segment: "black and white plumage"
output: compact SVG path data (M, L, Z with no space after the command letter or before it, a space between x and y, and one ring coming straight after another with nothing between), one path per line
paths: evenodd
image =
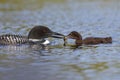
M6 35L1 35L0 38L0 44L3 45L16 45L28 43L29 41L26 36L17 35L9 34L4 34Z
M0 35L0 44L3 45L18 45L28 43L32 43L33 44L37 42L37 43L44 44L48 44L49 42L50 41L44 39L49 37L58 38L64 38L64 35L60 34L61 33L54 32L47 27L43 26L36 26L32 28L29 33L28 36L15 35L11 34Z

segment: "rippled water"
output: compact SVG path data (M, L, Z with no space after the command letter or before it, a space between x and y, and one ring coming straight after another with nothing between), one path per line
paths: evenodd
M54 31L62 33L66 35L70 33L70 32L74 30L79 32L82 34L83 38L90 36L96 36L101 37L110 36L114 39L112 44L103 44L92 46L84 46L81 48L74 49L69 46L63 47L63 40L52 39L52 43L54 43L53 45L49 46L47 50L43 50L39 49L31 48L25 45L21 46L0 46L0 80L74 80L119 80L120 78L120 40L120 36L119 38L120 32L120 12L119 10L120 6L120 2L116 0L109 0L97 1L93 0L89 1L75 0L52 0L48 1L40 0L42 1L36 0L29 0L29 2L22 0L13 0L7 1L2 0L0 4L0 32L1 34L10 33L16 34L27 35L29 31L33 26L38 25L43 25L47 26Z

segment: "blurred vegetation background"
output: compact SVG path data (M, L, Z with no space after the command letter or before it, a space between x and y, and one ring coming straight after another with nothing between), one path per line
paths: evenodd
M117 2L115 1L120 2L120 0L0 0L0 10L4 11L9 10L9 11L14 10L22 10L26 9L31 10L35 10L41 8L44 4L48 2L51 3L61 3L62 4L66 2L73 1L86 2L86 1L89 2L97 1L106 3L107 2Z

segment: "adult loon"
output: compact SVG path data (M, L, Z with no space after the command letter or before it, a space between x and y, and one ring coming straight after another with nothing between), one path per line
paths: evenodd
M3 45L18 45L28 43L32 43L39 42L41 44L46 44L50 42L47 42L49 41L45 42L45 38L51 37L56 38L62 38L60 39L64 38L64 35L56 32L54 32L47 27L45 26L43 26L39 25L41 26L36 26L31 29L28 35L29 36L24 36L18 35L8 34L0 35L0 44Z
M99 44L103 44L112 43L112 37L88 37L84 39L83 40L81 34L77 33L79 32L73 31L71 33L67 35L67 38L75 39L75 43L77 46L81 46L82 44L89 45Z

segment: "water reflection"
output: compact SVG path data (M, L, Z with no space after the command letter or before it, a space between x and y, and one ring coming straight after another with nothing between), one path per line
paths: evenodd
M75 64L65 65L61 65L64 67L64 71L68 71L74 73L72 72L79 74L82 78L84 80L90 80L94 78L91 78L95 76L100 73L101 73L105 74L103 73L106 72L108 69L109 71L109 66L107 62L103 62L93 63L86 63L82 62L84 63ZM94 74L95 73L97 74ZM97 79L97 78L96 77L96 79Z

